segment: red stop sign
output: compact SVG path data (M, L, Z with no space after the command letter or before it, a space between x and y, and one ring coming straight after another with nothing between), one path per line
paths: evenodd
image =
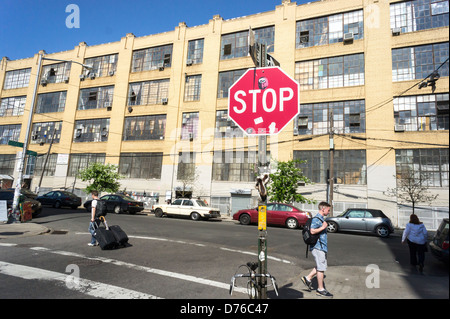
M228 116L248 135L270 135L279 133L293 118L299 114L299 84L293 79L278 67L267 67L247 70L229 89Z

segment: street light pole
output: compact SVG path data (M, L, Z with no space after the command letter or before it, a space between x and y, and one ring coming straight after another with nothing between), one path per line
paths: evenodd
M54 59L48 58L44 58L45 51L41 51L39 54L37 75L33 92L33 96L27 125L23 149L20 160L19 165L18 176L14 194L13 204L12 207L11 222L14 223L19 222L20 209L19 208L18 203L23 180L23 173L25 165L26 154L28 149L29 139L32 124L32 120L35 108L37 97L37 92L40 80L41 73L42 67L42 60L46 60L64 62L76 63L87 69L91 70L93 68L91 67L75 61Z
M13 202L12 209L12 222L14 223L19 222L19 218L20 210L18 206L18 203L23 180L23 173L25 164L26 154L28 147L30 133L32 121L33 116L36 102L37 92L40 77L43 55L44 54L39 52L37 77L35 83L33 94L32 102L29 114L25 137L24 144L19 164L19 169L17 181L15 189Z

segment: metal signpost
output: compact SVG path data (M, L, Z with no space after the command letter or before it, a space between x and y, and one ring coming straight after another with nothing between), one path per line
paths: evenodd
M249 28L249 53L256 67L248 70L229 88L229 94L228 115L246 134L259 137L258 151L259 173L256 182L256 187L259 193L258 214L258 264L259 274L267 274L267 190L266 186L269 181L270 162L267 158L267 135L276 135L294 118L299 114L299 84L288 75L281 70L277 61L266 52L266 45L255 41L254 32ZM262 299L267 299L267 277L260 276L258 296Z

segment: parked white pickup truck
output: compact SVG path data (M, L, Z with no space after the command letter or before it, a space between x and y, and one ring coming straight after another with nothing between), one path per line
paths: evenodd
M152 209L154 212L156 217L161 217L165 215L170 216L189 216L193 220L198 220L202 218L206 219L213 218L220 218L220 213L219 209L215 208L209 207L204 201L196 199L180 199L176 199L173 203L169 204L157 204L153 205Z

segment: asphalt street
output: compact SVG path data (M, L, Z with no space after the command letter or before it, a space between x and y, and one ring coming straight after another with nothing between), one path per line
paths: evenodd
M228 219L195 222L187 219L157 218L152 215L107 215L109 225L120 224L130 237L129 246L111 251L103 251L98 247L88 247L89 235L87 228L89 216L85 211L65 209L58 210L48 209L30 224L0 225L0 298L61 298L66 299L103 298L117 298L212 299L229 300L247 298L244 280L237 282L238 286L231 297L228 290L231 277L242 269L238 266L257 259L257 227L241 225ZM428 254L424 274L414 273L408 265L408 248L400 244L401 231L385 240L372 235L343 233L329 234L328 268L325 281L327 289L334 294L334 299L449 299L448 267ZM273 299L321 299L312 291L308 291L299 279L302 275L306 275L314 265L312 257L305 258L305 246L301 240L299 230L294 231L279 227L268 227L268 271L278 279L279 296L275 295L273 288L268 287L268 298ZM69 283L79 277L75 286Z

